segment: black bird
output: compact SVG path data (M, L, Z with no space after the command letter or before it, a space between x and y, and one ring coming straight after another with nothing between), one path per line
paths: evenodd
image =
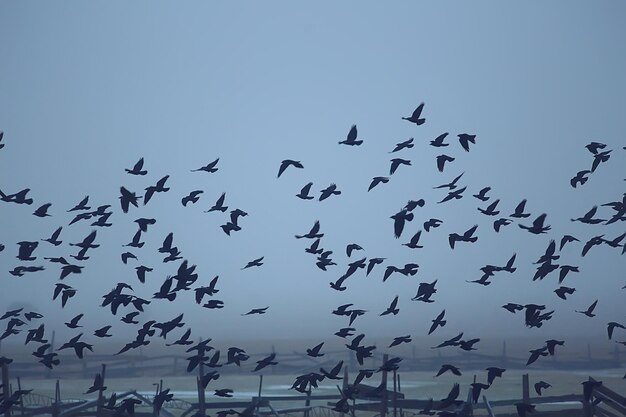
M260 314L265 314L269 306L268 307L260 308L256 308L252 309L248 312L244 314L241 315L243 316L247 315Z
M442 220L434 218L431 218L423 224L424 230L427 232L429 232L431 228L436 228L440 226L443 222Z
M463 197L463 193L466 189L468 187L464 187L457 190L451 191L441 200L437 203L440 204L449 201L453 199L460 199Z
M44 204L35 210L35 212L33 212L33 216L34 215L41 218L50 216L51 215L47 213L47 211L52 204L51 203L48 203Z
M428 333L429 335L433 333L438 327L444 327L447 322L447 321L443 319L445 315L445 308L433 321L432 319L432 324L430 328Z
M334 333L336 335L340 337L344 338L352 336L354 331L355 331L355 328L348 327L346 328L342 328L338 331Z
M434 187L433 186L434 189L447 188L450 190L452 190L456 188L457 186L456 184L460 178L464 175L464 172L463 172L452 180L450 183L444 184Z
M410 335L408 335L404 336L394 337L394 339L390 345L387 347L390 348L399 345L403 343L410 343L412 339L411 339Z
M76 336L69 341L62 345L58 350L61 350L70 348L74 349L76 356L80 359L82 359L84 354L84 350L87 349L93 352L93 345L87 343L79 340L84 333L80 333L80 334Z
M424 246L418 245L421 235L422 231L418 230L413 236L408 243L403 243L402 245L406 246L412 249L423 248L423 247Z
M566 300L567 295L571 295L575 292L575 288L572 288L562 286L555 290L554 291L558 297L564 300Z
M197 169L191 170L191 172L205 171L206 172L210 173L214 173L218 170L217 165L219 158L217 158L217 159L210 163L204 166Z
M157 192L165 192L169 191L170 187L165 187L166 182L169 177L169 175L165 175L167 176L162 177L156 184L155 186L150 186L146 188L145 187L146 192L144 196L144 200L143 204L146 205L150 200L156 191Z
M404 228L405 222L412 221L414 217L413 213L408 212L405 208L399 212L390 217L390 218L394 220L394 235L397 239L400 237Z
M446 143L444 143L445 138L447 137L449 133L445 132L435 138L434 140L430 141L430 145L434 147L446 147L450 145Z
M570 185L574 188L575 188L579 185L584 185L588 180L588 174L592 173L591 172L590 170L580 170L575 176L570 179Z
M204 286L194 289L195 295L195 300L197 304L201 304L202 300L205 295L211 296L220 291L215 288L219 276L215 276L210 282L209 286Z
M41 241L45 241L55 246L59 246L62 242L63 241L58 240L61 230L62 232L62 227L58 227L53 233L50 238L44 239Z
M62 308L66 305L67 301L71 298L76 294L76 290L68 285L60 283L55 284L55 289L53 295L53 301L61 294Z
M542 390L545 389L552 387L550 386L552 385L544 381L540 381L534 384L534 388L537 394L540 396L542 395Z
M199 199L199 195L203 193L205 191L199 190L195 190L190 192L187 196L183 197L181 200L182 205L186 207L188 205L187 204L191 203L195 204Z
M476 135L474 135L464 134L466 133L457 135L459 140L459 142L463 148L466 152L469 152L469 143L475 144L476 142L475 141Z
M513 214L510 215L510 217L517 218L525 218L530 216L530 213L524 213L525 207L527 200L523 199L516 207Z
M478 208L478 211L485 215L490 216L495 216L497 215L501 212L495 209L500 201L499 199L498 199L494 201L485 209Z
M478 338L473 338L475 339L463 340L459 340L458 344L460 348L466 351L476 350L478 350L472 346L481 340Z
M488 373L487 377L488 385L491 385L496 377L502 377L502 375L505 371L505 369L496 367L489 367L485 369L489 372Z
M213 206L204 212L207 212L218 211L225 212L228 208L228 206L224 206L225 195L224 191L219 198L218 198Z
M137 324L140 322L134 319L140 314L140 313L136 311L135 312L131 312L127 314L121 318L121 321L127 324Z
M277 354L273 353L268 356L256 362L257 364L253 371L254 372L258 371L268 366L272 365L276 365L279 363L275 361L274 360Z
M472 397L473 401L476 405L480 396L480 392L484 389L484 390L488 389L490 385L475 382L470 384L472 387Z
M519 304L513 303L508 303L502 306L502 307L509 311L509 312L513 313L524 310L524 306Z
M431 300L430 297L437 292L435 286L438 280L436 280L431 283L419 283L416 296L411 299L413 301L420 301L428 303L434 302L434 300Z
M425 122L425 118L421 118L421 114L423 110L424 106L424 105L423 101L413 112L411 116L409 117L402 117L403 120L406 120L415 124L419 126Z
M303 200L310 200L315 198L309 194L312 186L313 184L314 183L310 182L303 187L302 188L298 194L296 194L297 197Z
M388 177L376 176L378 177L373 177L373 178L368 188L368 192L381 183L388 183L389 179Z
M414 146L413 142L414 138L409 138L409 139L403 142L396 144L394 148L390 153L393 153L401 150L407 148L413 148Z
M0 143L3 140L4 132L2 131L0 131ZM0 149L4 148L5 144L1 143L0 144Z
M356 125L353 125L350 130L345 140L344 141L340 141L339 144L343 144L351 146L358 146L362 144L364 142L361 140L356 140L357 138L357 129Z
M559 250L561 251L566 244L568 243L575 242L573 241L579 242L580 240L570 235L564 235L561 240Z
M409 200L405 206L404 209L405 209L410 212L414 210L417 207L424 207L425 203L425 199L419 199L417 200Z
M161 323L156 323L152 326L161 330L159 337L166 339L168 333L173 330L184 326L184 323L182 321L184 314L181 314L171 320Z
M461 235L455 233L449 234L449 244L452 250L454 249L455 243L460 241L473 243L477 241L479 237L473 235L477 229L478 225L475 225L466 231Z
M139 265L141 266L135 267L138 279L141 283L145 283L146 273L148 272L152 272L154 268L150 268L143 265Z
M312 348L307 348L306 351L308 356L313 357L319 357L324 356L324 354L319 352L324 344L324 342L322 342Z
M103 327L94 331L94 335L97 337L102 338L110 337L113 335L108 334L108 332L112 326L111 325L107 325Z
M311 239L316 239L321 238L325 235L323 233L319 233L320 231L320 224L319 220L316 220L310 230L306 234L300 235L295 235L295 238L298 239L304 238Z
M602 219L594 218L593 217L596 213L598 208L597 206L593 206L584 216L574 219L572 217L571 221L574 222L578 221L587 224L598 224L606 221L606 219Z
M156 219L139 218L134 221L134 222L138 224L139 228L142 232L147 232L148 226L156 223Z
M461 376L462 374L459 369L459 368L453 365L449 364L443 364L440 368L438 372L435 376L436 377L440 376L446 372L450 371L452 373L457 376Z
M398 296L395 296L391 303L384 312L379 315L382 316L390 314L397 315L399 311L397 307L398 300Z
M580 272L578 266L562 265L560 266L559 279L559 284L561 284L569 272Z
M600 163L607 162L610 158L610 154L613 150L609 150L607 151L599 152L594 155L594 158L592 163L591 172L595 172L596 168L598 167Z
M298 161L286 159L281 162L278 173L277 178L279 178L282 174L289 166L293 166L294 168L298 168L302 169L305 167L300 163L302 162Z
M611 340L615 327L616 328L626 329L626 326L616 322L609 322L607 325L607 327L608 339Z
M593 141L586 145L585 144L585 148L590 152L595 155L598 153L599 149L603 149L608 145Z
M551 226L544 226L544 224L547 214L543 213L536 218L533 222L532 226L527 226L520 224L517 225L523 229L528 230L530 233L537 234L547 233L546 232L551 229Z
M138 259L137 256L130 252L125 252L121 254L121 255L122 262L127 265L128 259L133 259L137 260Z
M26 198L27 194L31 190L27 188L13 194L5 194L0 190L0 200L7 202L12 202L18 204L23 204L30 205L34 202L32 198Z
M400 158L395 158L390 161L391 163L389 174L389 175L393 175L396 171L400 165L404 165L411 166L411 161Z
M493 224L493 227L496 232L499 232L502 227L510 225L513 222L507 218L501 218L496 220L495 220Z
M603 240L604 235L600 235L592 238L586 242L581 253L581 256L585 256L593 246L602 245L600 244L604 243L604 238Z
M174 342L170 344L166 344L166 346L179 345L185 346L193 344L194 342L190 340L189 339L191 335L191 328L189 328L179 339Z
M376 265L381 264L384 262L385 258L370 258L368 261L366 272L366 276L370 274L370 273Z
M554 356L555 352L555 348L558 344L558 346L562 346L564 345L564 341L563 341L552 339L546 341L546 348L549 354L549 355Z
M446 162L452 162L456 159L455 158L444 154L437 156L436 161L437 159L437 167L440 173L444 171L444 167Z
M39 242L22 241L17 243L19 246L17 258L21 261L32 261L38 259L32 255L39 244Z
M486 195L491 189L492 188L488 186L483 188L477 193L472 196L484 202L485 201L487 201L491 198Z
M336 189L337 188L336 184L331 184L326 188L322 190L321 189L321 194L318 201L322 201L326 199L332 195L340 195L341 191Z
M88 210L92 207L87 206L89 198L89 196L85 196L81 201L72 208L69 210L66 211L69 212L83 210Z
M317 238L309 247L304 250L306 251L304 252L313 254L318 255L324 252L324 249L319 247L321 240L320 238Z
M128 213L129 208L130 204L138 208L138 200L142 196L137 196L135 192L131 192L124 187L122 185L120 188L120 198L119 196L121 207L124 213Z
M68 322L65 323L65 325L69 328L74 329L83 326L79 326L78 323L83 316L85 315L81 313L82 314L79 314L73 318Z
M242 270L245 269L253 267L259 267L264 264L263 263L264 256L259 258L258 258L248 262L242 269L241 267Z
M591 318L595 316L595 315L593 312L597 305L598 301L599 300L595 300L586 310L582 311L577 310L575 311L583 314Z
M92 385L84 394L88 394L93 393L97 391L104 391L108 388L102 384L104 383L101 373L97 373L95 376L94 381Z
M147 170L143 170L144 159L142 156L134 166L132 169L125 169L125 170L128 174L135 175L140 175L142 176L147 174Z

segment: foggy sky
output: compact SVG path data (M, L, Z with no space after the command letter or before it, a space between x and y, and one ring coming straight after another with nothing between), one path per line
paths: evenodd
M606 340L606 322L624 322L624 258L619 250L600 245L581 258L582 243L599 234L611 239L626 231L623 223L593 226L570 222L594 206L621 199L626 187L623 115L626 104L623 3L560 2L520 4L485 2L415 3L333 2L305 5L288 2L252 3L66 2L62 4L9 1L0 6L0 130L5 132L0 158L0 189L9 194L30 187L33 206L0 203L1 274L0 311L27 303L45 315L46 327L67 336L74 334L61 324L82 311L85 336L109 323L121 347L136 331L100 306L102 296L120 282L130 282L138 296L149 299L180 262L164 263L156 250L170 231L184 258L197 265L198 287L219 275L217 298L225 302L223 310L207 310L195 304L192 291L180 294L173 303L154 299L140 320L167 321L184 311L186 327L168 337L169 343L191 325L194 339L285 339L303 337L329 340L348 320L329 313L345 302L368 311L354 322L358 331L373 337L424 336L436 315L445 308L448 325L428 337L433 345L464 330L467 337L602 337L611 350L615 344ZM97 249L91 249L82 274L64 279L79 292L64 309L51 296L60 271L42 257L77 254L68 244L79 242L94 229L87 221L68 226L74 214L65 212L89 194L91 207L112 204L111 228L98 228ZM563 249L559 263L580 266L581 273L569 275L563 284L577 289L566 302L556 297L558 272L533 283L534 263L553 239L559 240L566 233L582 240ZM504 217L525 197L531 220L545 212L552 231L535 237L513 224L495 234L492 219L476 211L498 197ZM63 226L60 248L41 241L33 265L45 265L47 270L15 278L7 272L17 265L17 241L46 239L59 226ZM170 190L124 215L118 201L120 185L139 194L166 174ZM338 264L323 273L304 249L310 242L293 238L309 230L316 219L321 221L322 245ZM525 328L522 315L512 315L500 307L507 302L544 304L556 314L540 329ZM592 141L604 142L613 152L582 187L571 189L569 181L578 171L590 168L593 157L583 146ZM368 278L361 270L346 281L347 291L337 293L328 286L345 272L348 263L365 256L388 258ZM227 237L220 228L229 213L204 213L224 191L227 205L250 213L240 220L242 230ZM418 197L426 200L399 240L394 239L392 215ZM479 278L485 264L502 265L517 252L516 273L497 273L488 287L465 282ZM436 204L447 192L432 189L465 172L460 184L468 187L462 200ZM139 250L121 247L132 239L139 216L158 219L142 238L147 244ZM422 250L401 246L431 217L443 219L443 226L421 235ZM418 262L420 270L413 278L396 274L382 284L384 266ZM448 248L448 234L463 232L478 223L478 243ZM388 176L392 157L411 159L412 167L401 166L388 182L366 192L373 176ZM433 304L411 301L419 283L439 280ZM418 127L401 119L423 101L426 123ZM354 123L364 144L358 148L338 145ZM477 134L476 143L466 154L455 137L461 133ZM290 168L277 180L278 167L283 159L301 160L304 170ZM133 268L141 264L155 268L144 285L138 282ZM343 194L318 202L319 191L334 182ZM131 176L123 172L144 156L146 177ZM204 191L197 204L183 207L179 200L196 188ZM397 294L400 298L398 316L378 316ZM310 180L315 201L302 201L294 196ZM435 157L443 152L457 159L438 173ZM220 157L218 173L189 172ZM447 131L448 148L432 148L428 141ZM390 155L394 145L413 136L415 147ZM585 309L596 299L600 300L592 320L573 311ZM470 195L489 185L491 200L484 204ZM51 217L40 219L30 213L49 201ZM124 266L119 255L129 249L140 258ZM265 256L263 267L240 270L249 260ZM266 315L242 317L251 308L271 306ZM349 242L365 248L348 259L344 249ZM603 206L596 217L607 218L613 211Z

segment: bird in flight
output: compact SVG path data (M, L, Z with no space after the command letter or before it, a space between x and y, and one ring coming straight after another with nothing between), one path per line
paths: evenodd
M414 138L411 138L403 142L396 144L394 148L390 153L398 152L399 151L403 149L409 149L414 147L414 146L413 142Z
M125 170L128 174L142 176L147 174L147 170L143 170L144 161L143 157L138 160L138 161L133 167L132 169L125 169Z
M476 142L475 141L476 135L472 135L463 133L458 135L459 142L463 148L466 152L469 152L469 143L475 144Z
M445 132L435 138L434 140L430 141L430 145L434 147L446 147L450 145L448 143L444 143L445 138L447 137L449 133Z
M218 171L217 164L219 161L219 157L212 162L204 166L197 169L191 170L191 172L193 172L204 171L208 173L214 173Z
M290 160L291 159L286 159L281 162L278 173L277 178L281 178L280 177L283 173L289 166L293 166L294 168L298 168L303 169L304 167L300 161Z
M260 308L256 308L252 309L246 313L241 315L243 316L257 314L265 314L267 309L270 307L268 306L269 307Z
M413 123L417 125L421 125L425 122L425 118L421 118L421 114L423 110L424 106L423 102L415 109L410 117L402 117L403 120L406 120Z
M310 195L310 191L313 184L313 182L310 182L303 186L298 194L296 194L297 197L303 200L309 200L314 199L314 197Z
M364 140L357 140L357 129L356 125L353 125L350 130L345 140L344 141L340 141L339 144L343 144L351 146L358 146L362 144Z

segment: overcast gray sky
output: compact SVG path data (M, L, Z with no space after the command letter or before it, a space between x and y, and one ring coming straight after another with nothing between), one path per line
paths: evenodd
M135 295L149 299L180 262L164 263L157 250L168 233L200 275L194 289L219 275L216 298L225 301L222 310L207 310L193 303L193 291L181 293L173 303L155 299L139 319L169 320L183 311L195 338L233 339L310 337L328 341L348 319L329 314L339 304L352 303L368 312L356 320L357 331L376 337L425 336L432 319L445 307L448 325L429 337L432 345L463 330L470 337L530 336L564 338L575 332L606 340L607 321L624 322L624 259L620 249L602 245L581 258L582 244L597 234L612 239L626 231L623 223L586 225L569 221L597 205L621 199L626 189L626 157L623 120L626 107L625 5L620 2L369 2L146 2L4 2L0 6L0 130L5 132L0 157L0 190L10 194L29 187L32 206L1 203L0 212L1 307L29 303L46 316L47 328L74 335L61 324L82 311L85 335L110 322L121 347L137 329L97 306L118 281L131 283ZM60 269L42 257L76 254L75 244L95 229L85 221L68 226L74 214L65 212L87 195L91 206L112 205L111 228L97 228L97 249L90 250L82 275L71 275L63 281L79 291L64 309L51 297ZM567 233L582 240L565 247L557 263L580 266L580 274L571 273L563 283L577 290L566 302L556 297L558 271L534 283L535 262L553 238L559 241ZM545 212L552 231L538 237L518 228L517 221L495 233L492 219L476 211L497 198L504 217L525 197L531 216L523 225ZM320 219L324 246L338 265L323 273L304 249L310 243L293 237L306 232ZM505 302L546 304L555 316L540 329L524 327L523 318L500 308ZM156 194L148 204L123 213L118 200L120 185L139 194L166 174L170 191ZM579 170L589 169L594 156L583 147L595 140L614 150L584 186L573 189L568 182ZM227 237L220 228L229 213L204 213L224 191L227 205L250 213L240 220L242 230ZM347 290L339 293L328 286L345 272L348 263L361 257L388 259L366 278L362 269L346 281ZM135 232L138 217L158 219L143 237L145 247L131 250L140 260L124 265L119 257ZM62 225L59 248L40 241L34 263L17 261L17 242L44 239ZM418 197L426 200L399 240L394 239L392 215ZM465 282L480 278L484 264L503 265L516 252L516 273L498 272L487 287ZM465 171L459 185L468 186L463 199L437 205L447 191L432 189ZM334 182L343 193L323 201L298 199L294 195L311 180L313 196ZM449 249L448 234L463 232L478 223L478 242ZM431 217L444 220L442 226L421 235L422 250L402 246ZM433 304L411 301L419 283L439 280ZM387 176L393 156L413 161L368 193L367 188L373 176ZM396 274L383 284L384 267L416 262L420 270L413 278ZM425 122L421 127L400 119L423 101ZM46 270L15 278L7 272L19 265L44 265ZM278 167L283 159L301 160L304 170L290 168L277 180ZM362 146L338 145L355 123ZM465 153L455 137L461 133L476 134L476 143ZM147 176L131 176L124 172L143 156ZM203 190L198 204L182 207L180 199L193 190ZM141 264L154 268L143 285L136 279L134 267ZM398 294L398 316L378 316ZM190 172L220 157L217 173ZM456 158L438 173L435 160L442 152ZM413 137L415 147L390 155L395 144ZM448 131L447 148L433 148L428 141ZM36 218L31 212L49 201L51 218ZM471 197L486 185L492 187L487 204ZM595 319L577 314L599 298ZM267 315L241 317L248 309L268 306ZM262 267L240 270L249 260L265 256ZM344 250L349 242L365 248L348 259ZM613 210L603 206L596 215L607 219Z

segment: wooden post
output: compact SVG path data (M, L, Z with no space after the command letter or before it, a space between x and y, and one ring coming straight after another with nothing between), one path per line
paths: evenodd
M382 375L382 382L381 380L382 388L382 399L381 404L380 417L386 417L387 411L387 404L388 400L387 391L387 371L383 368ZM388 361L388 354L383 354L383 365Z
M52 405L52 417L58 417L59 415L59 405L61 400L60 399L60 383L58 379L56 380L55 389L55 399L53 404Z
M23 400L20 400L20 413L23 417L24 415L24 407ZM17 380L18 386L18 390L20 391L22 390L20 377L18 375Z
M103 395L103 391L99 389L98 394L97 406L96 415L97 417L101 417L102 415L102 410L104 403ZM106 364L102 364L101 371L101 377L102 383L104 386L105 380Z
M397 417L397 372L394 368L393 373L393 417Z
M256 408L256 415L260 414L259 413L260 404L261 400L262 392L263 374L259 375L260 379L259 382L259 386L257 399Z
M530 403L529 379L529 375L527 374L523 374L522 377L523 378L522 383L522 393L523 403L528 404Z
M306 408L304 412L304 417L309 417L309 409L311 402L310 397L311 399L312 389L310 385L309 384L309 389L308 389L306 394L307 396L305 402L305 406Z
M9 399L10 395L10 389L9 372L8 365L3 363L2 366L2 374L3 394L3 398L6 402ZM7 417L11 417L10 408L10 407L5 411L4 416Z
M400 394L401 390L401 385L400 378L400 374L398 374L397 377L397 385L398 391ZM401 406L400 409L400 416L402 417L404 416L403 412L403 408Z

